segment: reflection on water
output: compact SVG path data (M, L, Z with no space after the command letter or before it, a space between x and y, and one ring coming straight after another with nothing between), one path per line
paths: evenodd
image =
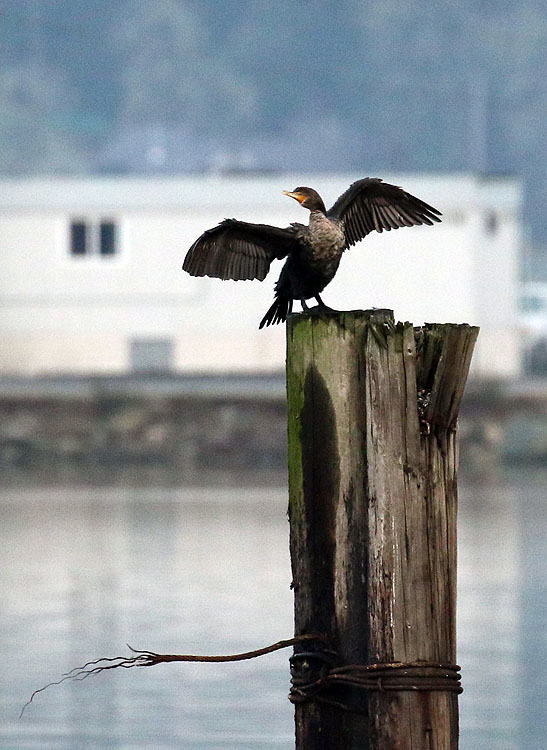
M66 683L39 694L20 721L17 714L33 689L95 656L125 654L125 643L162 652L226 653L251 649L292 635L292 616L285 489L218 488L41 488L0 489L0 572L3 602L0 616L3 668L0 677L1 722L0 745L15 750L146 749L288 750L294 746L291 707L286 698L288 687L287 651L248 662L220 665L164 665L142 670L109 672L81 683ZM461 486L459 616L459 653L465 691L461 698L461 750L538 750L544 747L547 728L543 666L547 655L545 547L547 512L544 496L545 474Z
M530 476L523 473L484 485L464 486L460 492L458 622L459 661L463 669L465 691L461 698L462 750L540 750L547 746L547 693L544 667L547 657L547 472L538 472Z

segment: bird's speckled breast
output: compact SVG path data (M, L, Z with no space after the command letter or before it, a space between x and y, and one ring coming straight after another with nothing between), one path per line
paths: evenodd
M298 299L308 299L320 293L333 278L338 268L346 243L341 223L335 220L331 221L321 212L311 212L308 226L298 225L300 242L298 253L290 254L280 277L277 288L288 287L293 298Z
M339 222L330 220L322 212L315 211L310 214L309 229L312 251L312 257L310 260L320 263L326 263L334 261L338 262L345 248L345 237L341 226Z

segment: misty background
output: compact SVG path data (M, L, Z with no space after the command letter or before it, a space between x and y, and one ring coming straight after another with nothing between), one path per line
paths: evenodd
M194 318L205 326L198 344L211 350L211 319L243 317L253 291L237 287L241 302L225 309L212 281L199 279L199 296L184 291L191 280L181 272L185 232L216 214L196 216L200 189L174 196L153 177L207 174L214 199L234 181L253 186L280 173L426 177L435 187L433 206L446 189L436 175L473 175L449 186L453 198L435 241L446 252L452 230L463 238L453 266L473 265L472 283L512 319L500 341L521 340L522 321L513 307L520 285L516 266L500 258L519 244L523 280L547 281L547 176L544 133L547 120L547 9L545 1L351 0L216 0L1 0L0 5L0 178L46 178L4 184L2 326L0 400L0 640L4 646L0 688L0 744L11 750L243 750L289 750L294 747L293 710L286 698L289 680L287 652L240 664L168 666L52 686L18 717L31 692L90 659L124 652L126 643L164 653L232 653L250 650L292 635L293 622L287 522L285 373L234 375L135 369L128 354L116 372L102 376L91 366L41 376L41 351L68 362L75 340L88 355L96 328L100 344L119 334L127 297L132 343L149 365L172 334L165 321L179 328L186 353ZM506 379L470 379L462 409L458 573L458 653L465 691L460 699L461 750L543 750L547 733L544 662L547 657L547 503L547 316L534 320L539 356ZM132 245L113 256L70 257L70 222L124 221L138 217ZM417 272L402 284L410 296L439 275L421 247ZM484 176L513 176L508 195L477 206L493 183ZM242 334L239 342L263 365L266 345ZM131 191L130 180L93 179L115 175L146 178ZM72 188L56 176L92 177ZM415 238L396 238L407 255ZM524 187L523 232L519 210L521 180ZM159 221L174 208L177 225ZM35 335L26 361L23 337Z
M69 0L4 0L1 11L0 136L0 175L175 173L208 171L358 171L367 176L389 171L512 173L523 177L525 188L525 221L535 253L529 273L547 280L547 267L542 252L547 240L547 171L543 160L547 111L547 16L543 0L465 2L435 2L336 0L281 0L272 5L245 0L215 2L178 0L113 0L109 2Z

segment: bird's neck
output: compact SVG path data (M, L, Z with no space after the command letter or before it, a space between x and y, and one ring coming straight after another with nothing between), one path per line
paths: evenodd
M323 201L321 197L318 195L314 196L313 200L308 201L307 205L304 203L304 207L308 209L312 213L317 213L317 212L321 213L326 214L326 209Z
M324 211L317 209L313 209L315 210L310 211L309 222L310 224L320 222L324 219L326 219L326 216Z

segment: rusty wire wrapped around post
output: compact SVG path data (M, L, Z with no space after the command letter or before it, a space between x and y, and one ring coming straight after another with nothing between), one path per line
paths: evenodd
M333 698L333 689L347 687L356 688L360 691L375 691L380 692L399 691L445 691L459 693L463 690L460 680L460 669L459 665L424 662L337 666L329 668L330 656L320 652L298 652L290 658L292 682L289 700L295 704L313 700L330 704L349 711L360 711L359 707ZM316 679L308 679L315 671Z

